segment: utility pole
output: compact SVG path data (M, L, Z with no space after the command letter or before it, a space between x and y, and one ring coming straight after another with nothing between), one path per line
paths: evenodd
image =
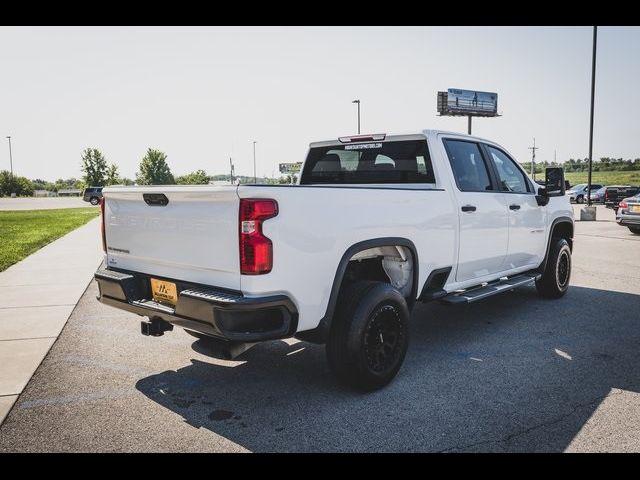
M232 186L234 183L234 167L232 161L232 157L230 157L230 179Z
M12 155L11 140L11 136L7 136L6 139L7 137L9 145L10 161L10 170L11 178L13 181L13 176L12 159Z
M535 138L534 136L533 141L533 145L532 147L528 147L528 149L532 150L531 173L532 178L535 182L535 151L540 148L535 146Z
M595 84L596 68L596 59L597 37L597 26L593 26L593 41L592 64L591 94L590 123L589 146L589 164L588 175L587 206L591 206L591 193L592 171L592 157L593 135L594 111Z
M472 117L470 114L468 117L468 134L471 135L472 133Z

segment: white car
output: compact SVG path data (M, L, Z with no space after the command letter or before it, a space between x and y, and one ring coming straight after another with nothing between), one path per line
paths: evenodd
M410 312L415 303L437 300L454 304L469 303L534 282L541 296L556 298L563 296L569 287L574 215L565 194L562 169L546 169L546 188L536 185L506 150L490 140L454 133L428 130L406 135L361 135L311 143L298 185L180 186L108 187L103 190L102 214L105 262L96 273L100 302L150 318L141 325L146 335L160 335L178 325L197 335L204 335L228 342L229 346L290 337L325 344L329 366L338 379L361 390L373 390L387 384L400 369L408 346Z
M580 204L584 203L588 197L588 184L579 184L573 186L566 192L569 197L570 202L574 202ZM591 184L591 190L592 194L604 186L600 184Z

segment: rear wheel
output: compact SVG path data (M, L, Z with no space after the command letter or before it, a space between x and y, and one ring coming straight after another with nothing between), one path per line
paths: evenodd
M544 297L549 298L559 298L565 295L569 285L571 270L571 251L568 243L566 239L557 237L550 240L553 242L550 249L548 258L544 273L540 279L536 281L536 287L539 294Z
M90 201L91 205L98 205L99 201L100 200L96 197L91 197Z
M640 226L628 226L629 229L632 233L636 234L640 234Z
M389 383L395 377L403 362L408 346L408 333L409 310L405 299L399 291L387 283L370 281L361 281L349 286L342 292L326 346L326 354L330 369L342 383L362 391L370 391L378 389Z

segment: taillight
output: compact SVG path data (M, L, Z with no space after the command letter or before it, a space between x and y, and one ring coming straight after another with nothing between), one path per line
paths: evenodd
M103 196L100 200L101 218L101 228L102 244L103 250L105 253L107 252L106 241L105 218L105 199Z
M605 190L604 196L604 200L607 201L608 199L608 194Z
M628 208L628 204L627 202L623 200L624 201L620 201L618 207L624 209Z
M276 201L271 199L240 199L239 228L240 267L241 273L250 275L265 274L271 271L273 263L273 249L271 240L262 233L262 223L269 218L275 217L278 213L278 205Z

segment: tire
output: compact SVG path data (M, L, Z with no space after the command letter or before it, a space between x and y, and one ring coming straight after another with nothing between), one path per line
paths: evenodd
M99 204L99 199L96 197L91 197L90 201L91 205L95 206Z
M538 292L542 297L549 298L559 298L565 295L569 286L571 271L571 250L566 239L554 237L551 241L553 242L550 249L548 258L544 273L540 279L536 281L536 287Z
M581 195L576 197L576 203L580 204L584 203L584 196Z
M636 234L640 234L640 226L628 226L629 229L632 233Z
M383 387L395 377L402 364L408 347L409 331L409 310L405 299L397 289L386 283L371 281L361 281L346 287L340 296L326 347L326 352L329 368L341 383L361 391L372 391Z

